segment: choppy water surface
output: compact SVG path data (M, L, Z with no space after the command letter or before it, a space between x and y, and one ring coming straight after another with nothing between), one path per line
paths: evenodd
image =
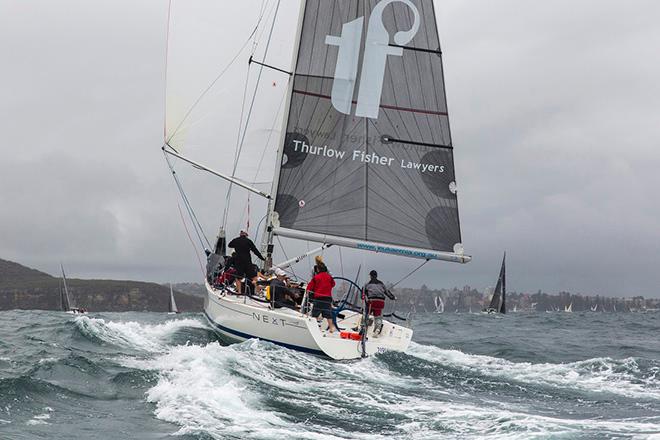
M613 438L660 439L660 313L630 314L575 313L487 315L473 314L424 315L416 317L414 342L407 353L391 353L359 361L334 362L254 340L225 347L215 337L200 314L172 316L150 313L97 314L77 317L56 312L0 312L0 439L162 439L173 435L183 439L329 439L333 438L374 439L389 437L404 439L477 438L528 439L532 438L591 439Z

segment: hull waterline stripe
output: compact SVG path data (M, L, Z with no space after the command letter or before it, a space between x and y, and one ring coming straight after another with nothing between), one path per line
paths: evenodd
M329 356L322 351L298 346L277 341L269 339L259 337L231 329L221 325L216 322L209 316L205 309L204 313L207 319L212 326L217 329L224 332L229 333L242 338L247 339L258 339L275 344L280 346L298 351L299 351L322 356L327 357Z

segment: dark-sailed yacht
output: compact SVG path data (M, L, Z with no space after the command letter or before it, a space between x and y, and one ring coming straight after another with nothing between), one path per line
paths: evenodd
M506 314L505 298L506 294L506 273L505 266L506 252L503 258L498 280L495 290L491 299L490 305L483 311L489 314L498 313Z

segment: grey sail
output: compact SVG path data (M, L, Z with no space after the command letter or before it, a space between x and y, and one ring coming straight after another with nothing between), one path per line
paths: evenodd
M505 253L502 263L501 268L496 287L491 300L489 307L489 309L495 311L499 313L506 313L506 306L505 302L506 298L506 274L505 263L506 255Z
M467 262L469 257L463 258L453 159L453 153L444 86L442 59L433 2L426 0L308 0L305 8L299 49L294 78L276 194L275 209L279 222L275 229L276 234L312 240L333 242L342 245L355 240L358 248L396 253L421 258L434 258L434 251L460 256L449 260ZM397 246L421 251L398 251Z

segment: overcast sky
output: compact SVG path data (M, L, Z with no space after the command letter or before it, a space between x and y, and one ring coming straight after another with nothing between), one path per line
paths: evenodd
M402 285L444 287L469 285L482 289L495 283L503 250L507 252L508 289L520 291L569 291L587 294L660 296L660 151L660 2L653 0L556 0L549 2L522 0L436 0L444 59L450 119L452 127L464 248L475 259L466 266L432 261ZM165 53L168 6L166 0L60 0L0 0L0 134L0 257L56 274L61 261L73 276L172 281L201 281L200 268L177 209L178 196L161 153L165 107ZM172 85L185 76L202 88L232 59L256 22L263 0L236 2L204 0L198 5L198 21L186 22L186 11L178 15L176 0L171 49L182 57L170 59ZM187 154L222 170L228 165L219 150L223 144L235 146L246 68L247 51L211 93ZM246 134L246 157L274 155L278 133L272 131L286 83L276 72L265 72L253 125ZM222 215L226 184L210 176L176 165L209 238L214 237ZM418 265L418 261L346 251L325 254L334 273L354 274L360 262L381 270L384 280L394 282ZM289 64L297 2L286 0L280 8L269 57L279 64ZM194 51L177 44L192 37L185 29L199 29ZM244 212L245 196L237 191L237 210ZM274 0L266 1L266 22ZM260 211L259 201L252 201L251 212ZM217 40L204 32L219 31ZM309 268L303 264L298 271L305 275ZM234 234L241 220L229 226ZM243 162L241 170L255 172Z

